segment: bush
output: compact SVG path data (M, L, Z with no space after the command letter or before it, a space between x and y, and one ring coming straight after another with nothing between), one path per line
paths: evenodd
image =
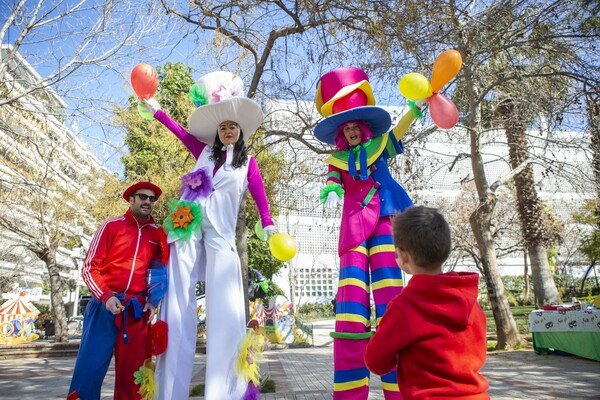
M329 300L328 302L316 303L305 303L298 307L297 314L301 316L303 320L308 321L323 319L334 318L335 314L333 309L333 305Z

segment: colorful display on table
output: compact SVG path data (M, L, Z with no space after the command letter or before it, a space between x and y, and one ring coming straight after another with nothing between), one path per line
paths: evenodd
M459 52L455 50L446 50L437 57L434 63L431 82L423 75L415 72L404 75L399 82L399 88L401 93L408 99L412 101L421 101L425 100L429 105L430 116L435 124L442 129L450 129L457 124L459 117L457 108L449 98L439 93L443 86L456 76L460 70L462 63L462 58Z

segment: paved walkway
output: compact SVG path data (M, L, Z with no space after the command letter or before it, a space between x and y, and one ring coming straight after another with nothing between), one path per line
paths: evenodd
M529 350L489 354L483 373L490 383L490 395L494 399L599 399L600 363L578 357L554 355L538 356ZM331 321L315 323L315 347L274 350L265 353L265 362L263 369L276 383L276 393L264 394L262 400L304 400L331 399L331 392L333 376L332 365L332 342L328 335L333 326ZM3 360L0 366L0 398L4 400L65 399L75 359L71 357L60 358ZM106 378L102 394L102 400L111 400L114 377L112 365ZM194 367L194 384L202 382L205 356L197 354ZM371 382L370 400L383 399L380 381L375 375ZM192 397L196 400L204 397Z

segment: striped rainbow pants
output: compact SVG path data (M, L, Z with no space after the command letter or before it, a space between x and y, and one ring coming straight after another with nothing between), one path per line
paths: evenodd
M370 290L372 289L375 306L376 319L378 324L390 300L400 293L403 285L403 275L396 262L392 234L392 226L390 217L381 217L371 236L364 242L341 256L340 263L339 283L336 304L336 320L335 329L336 333L348 333L363 334L371 330ZM367 400L369 391L369 381L370 373L364 363L363 354L369 338L334 338L334 400ZM397 384L396 369L381 377L385 399L402 399Z

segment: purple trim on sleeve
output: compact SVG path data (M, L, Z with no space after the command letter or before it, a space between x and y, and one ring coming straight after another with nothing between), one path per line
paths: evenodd
M264 185L258 165L254 157L250 156L247 176L249 184L248 188L257 206L263 228L270 225L274 225L270 213Z
M157 110L155 114L154 113L154 118L160 122L168 129L181 141L194 157L197 160L206 144L202 142L192 135L180 125L175 121L170 118L165 112L161 110Z

